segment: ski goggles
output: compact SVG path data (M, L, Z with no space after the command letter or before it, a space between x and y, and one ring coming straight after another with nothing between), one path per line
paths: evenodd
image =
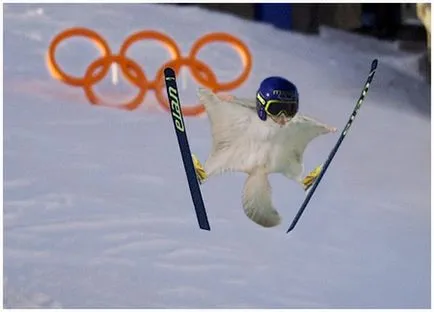
M264 106L264 109L267 114L271 116L275 116L276 117L281 115L282 114L286 115L288 117L292 117L297 113L298 109L298 103L296 99L290 100L271 100L267 101L259 94L257 94L257 101L258 101L260 105Z

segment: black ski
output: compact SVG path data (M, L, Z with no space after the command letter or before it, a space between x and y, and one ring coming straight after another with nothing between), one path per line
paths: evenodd
M195 209L199 227L204 230L210 230L210 226L208 220L201 192L194 167L192 159L184 122L176 79L176 74L172 68L165 68L164 73L167 93L170 105L171 113L183 162L189 186L190 192Z
M377 59L374 59L371 65L371 69L369 73L368 77L361 94L353 111L337 142L331 151L327 159L324 164L320 173L311 187L307 194L305 199L302 204L293 220L287 232L288 233L294 229L296 225L307 206L315 191L329 166L338 150L353 122L364 100L374 76L378 63Z

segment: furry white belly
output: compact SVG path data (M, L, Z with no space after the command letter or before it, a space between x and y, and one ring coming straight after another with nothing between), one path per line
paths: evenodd
M290 178L297 177L301 171L301 166L298 159L295 154L293 149L290 148L288 142L280 142L278 136L266 139L250 138L245 136L236 140L229 146L223 150L218 151L208 159L205 165L205 169L208 174L220 173L226 171L237 171L249 174L258 168L264 168L267 173L282 173Z

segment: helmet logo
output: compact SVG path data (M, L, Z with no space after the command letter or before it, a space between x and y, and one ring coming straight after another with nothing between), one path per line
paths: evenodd
M278 96L276 97L282 100L296 100L296 94L293 93L295 92L280 90L273 90L273 95Z

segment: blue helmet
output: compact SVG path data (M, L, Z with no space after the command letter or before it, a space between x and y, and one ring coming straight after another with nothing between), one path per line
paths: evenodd
M283 114L289 117L293 117L298 111L298 106L299 98L298 91L295 85L282 77L273 76L267 78L262 81L256 94L256 106L258 115L260 119L266 121L267 115L276 116Z

